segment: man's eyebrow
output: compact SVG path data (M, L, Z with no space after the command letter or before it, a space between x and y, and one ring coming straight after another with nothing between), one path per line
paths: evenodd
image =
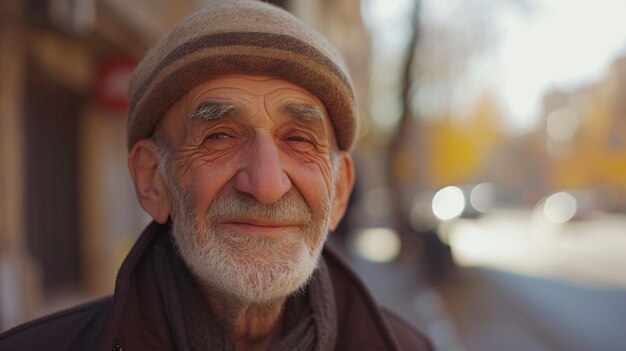
M216 102L205 102L200 104L192 114L190 118L191 122L205 122L212 121L224 118L232 115L237 113L241 110L238 105L230 103Z
M283 105L282 108L283 111L290 114L294 117L308 123L315 122L315 121L322 122L324 121L324 114L322 110L317 106L304 103L300 103L290 102Z

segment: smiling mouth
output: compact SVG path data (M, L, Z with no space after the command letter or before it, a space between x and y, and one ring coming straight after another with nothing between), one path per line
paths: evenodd
M219 225L235 231L249 234L269 236L279 236L283 234L300 228L301 224L292 222L283 222L271 221L260 219L234 219L222 222Z

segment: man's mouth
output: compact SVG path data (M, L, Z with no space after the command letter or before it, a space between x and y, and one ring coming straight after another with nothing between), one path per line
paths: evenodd
M291 221L281 221L253 218L238 218L236 219L230 219L219 223L218 226L234 231L254 235L261 235L270 237L275 236L279 236L283 234L297 230L301 227L301 224Z

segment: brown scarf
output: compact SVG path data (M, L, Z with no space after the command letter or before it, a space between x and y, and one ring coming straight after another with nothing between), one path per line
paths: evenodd
M152 254L152 260L155 268L157 284L161 293L166 314L175 345L179 351L212 350L221 350L234 351L235 347L228 338L224 330L206 304L192 276L180 257L175 251L168 235L158 239ZM284 308L284 322L280 340L271 346L268 350L275 351L300 350L322 351L333 350L336 338L337 322L334 296L328 268L321 258L319 266L314 272L310 282L306 288L305 293L295 294L289 297Z

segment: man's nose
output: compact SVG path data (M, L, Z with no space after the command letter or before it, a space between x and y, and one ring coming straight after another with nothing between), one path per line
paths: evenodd
M235 188L240 191L247 193L255 197L259 203L268 204L278 201L292 186L291 181L285 172L279 149L272 137L268 135L256 135L254 140L246 149L242 151L243 164L241 168L235 176Z

